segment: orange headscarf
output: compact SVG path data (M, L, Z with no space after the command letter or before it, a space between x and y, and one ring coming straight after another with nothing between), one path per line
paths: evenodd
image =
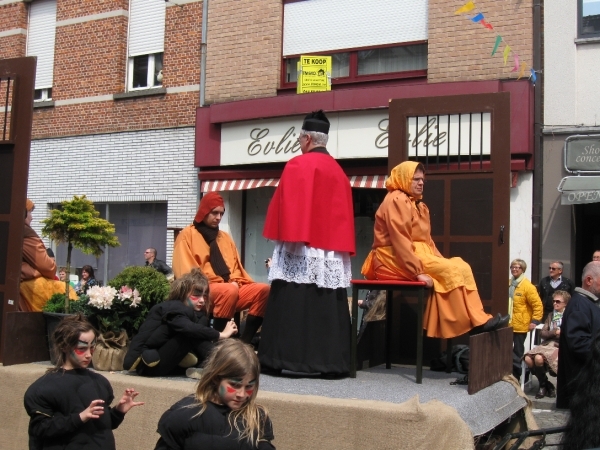
M422 195L414 196L411 192L411 186L414 175L415 172L420 163L412 161L406 161L393 168L385 184L387 190L389 191L400 190L406 193L411 199L414 202L422 199Z
M26 204L26 211L33 211L35 207L35 203L28 198L27 197Z
M208 213L209 213L215 208L220 206L224 208L224 202L222 197L216 192L209 192L203 196L200 202L199 207L194 220L196 222L202 222Z

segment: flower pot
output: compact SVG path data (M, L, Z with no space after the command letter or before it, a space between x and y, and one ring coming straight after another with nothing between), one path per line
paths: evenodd
M46 322L46 329L47 333L50 356L50 360L51 364L55 365L57 361L57 355L55 355L52 343L52 336L56 328L62 319L73 314L42 312Z
M110 331L100 334L97 341L96 349L94 353L92 361L95 369L103 371L120 371L124 370L123 366L123 362L128 349L128 335L124 329L119 332L114 332Z

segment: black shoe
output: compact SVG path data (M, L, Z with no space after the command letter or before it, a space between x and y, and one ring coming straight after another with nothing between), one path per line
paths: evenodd
M510 315L502 316L499 312L498 315L488 320L483 326L483 332L487 332L494 331L507 326L510 320Z
M535 396L536 399L540 399L546 396L547 394L547 390L545 386L543 385L542 385Z
M556 389L554 385L549 381L546 381L545 385L546 389L546 396L550 398L555 398L556 396Z

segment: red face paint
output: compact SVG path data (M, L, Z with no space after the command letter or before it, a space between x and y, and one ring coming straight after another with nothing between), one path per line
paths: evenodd
M252 396L252 395L254 391L254 389L250 389L246 390L246 393L249 397Z
M226 387L226 391L229 393L235 393L236 391L237 390L232 387L228 385Z

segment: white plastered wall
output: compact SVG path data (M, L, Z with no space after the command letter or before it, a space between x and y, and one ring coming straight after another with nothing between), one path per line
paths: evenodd
M510 189L510 225L509 262L517 258L522 259L527 263L528 269L524 275L531 280L532 246L532 225L533 183L533 174L530 172L519 172L517 186ZM507 280L510 275L509 269L507 266Z

